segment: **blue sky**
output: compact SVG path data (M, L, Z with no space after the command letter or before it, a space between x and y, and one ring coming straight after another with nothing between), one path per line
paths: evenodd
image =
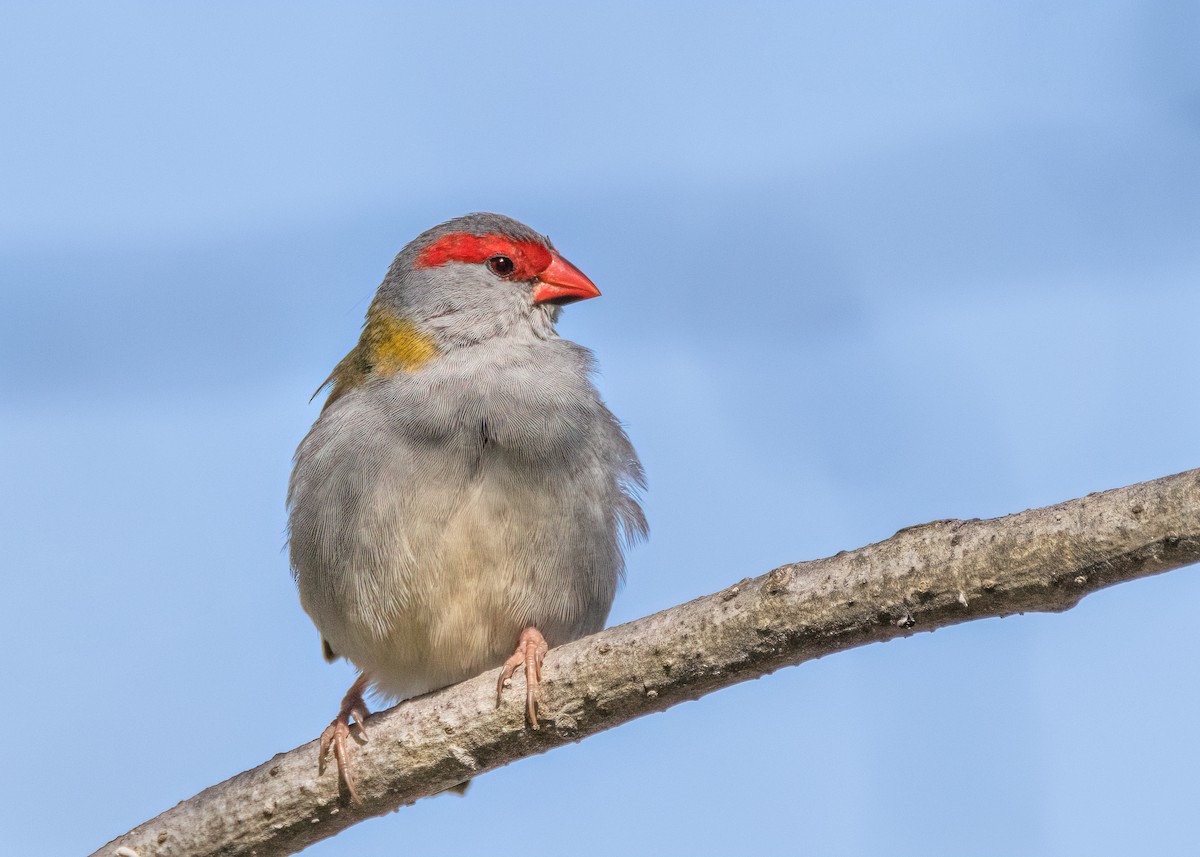
M307 398L355 339L365 307L395 251L426 226L470 210L502 210L546 233L605 293L565 313L560 331L597 351L603 395L626 423L648 469L651 542L635 550L611 621L630 620L788 562L853 548L930 518L994 516L1199 466L1196 325L1200 302L1200 16L1194 3L1036 4L561 4L6 4L0 11L0 396L0 498L8 653L0 712L9 774L0 785L0 851L82 854L184 798L319 734L353 676L348 665L326 666L286 569L283 498L291 453L320 408ZM468 797L431 799L310 848L309 854L528 852L521 815L538 794L536 841L572 853L1065 854L1186 853L1200 837L1196 800L1199 641L1192 631L1200 581L1192 569L1099 593L1070 613L980 622L839 655L736 687L478 779Z

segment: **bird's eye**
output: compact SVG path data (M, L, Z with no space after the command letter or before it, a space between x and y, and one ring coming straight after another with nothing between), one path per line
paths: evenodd
M497 255L487 259L487 266L496 275L502 277L506 277L512 274L515 268L514 262L509 257L501 255Z

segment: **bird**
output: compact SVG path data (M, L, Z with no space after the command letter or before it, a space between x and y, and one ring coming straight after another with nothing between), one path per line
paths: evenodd
M594 283L558 251L548 238L504 214L474 213L446 221L420 234L398 253L368 308L360 338L317 391L330 389L321 412L295 453L287 494L289 558L302 606L319 631L325 660L346 659L360 671L319 743L320 767L334 754L341 791L358 802L347 742L357 727L365 740L366 692L391 701L408 699L499 667L497 705L517 670L524 671L526 716L530 729L540 728L536 691L547 650L603 629L624 570L624 550L648 534L640 497L645 485L644 469L622 425L606 406L592 381L596 363L589 349L559 336L555 328L563 306L601 295Z

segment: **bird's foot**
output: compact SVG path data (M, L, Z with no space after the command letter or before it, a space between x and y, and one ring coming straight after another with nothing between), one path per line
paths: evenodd
M549 647L540 631L534 627L527 627L521 634L515 652L504 664L497 685L497 706L501 701L502 692L505 686L511 684L511 679L518 667L524 666L526 685L526 709L530 725L533 730L539 730L537 711L537 694L541 676L541 665Z
M361 738L365 740L366 734L364 722L369 713L363 698L363 694L370 680L362 673L344 696L338 715L323 732L320 738L319 761L319 773L323 773L328 753L332 749L337 762L339 781L344 787L351 801L355 803L360 801L353 783L347 749L347 740L351 735L351 719L358 728Z

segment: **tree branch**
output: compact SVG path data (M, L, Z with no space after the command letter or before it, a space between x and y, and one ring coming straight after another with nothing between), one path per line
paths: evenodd
M1030 611L1064 611L1097 589L1200 561L1200 469L997 519L939 521L906 528L887 540L828 558L784 566L716 593L552 650L544 665L540 731L525 727L521 689L510 692L498 709L495 700L496 671L399 705L368 719L369 740L350 751L362 804L349 805L338 791L335 765L318 775L316 741L299 747L204 791L99 849L94 856L287 855L369 817L383 814L477 775L721 688L844 649L973 620Z

